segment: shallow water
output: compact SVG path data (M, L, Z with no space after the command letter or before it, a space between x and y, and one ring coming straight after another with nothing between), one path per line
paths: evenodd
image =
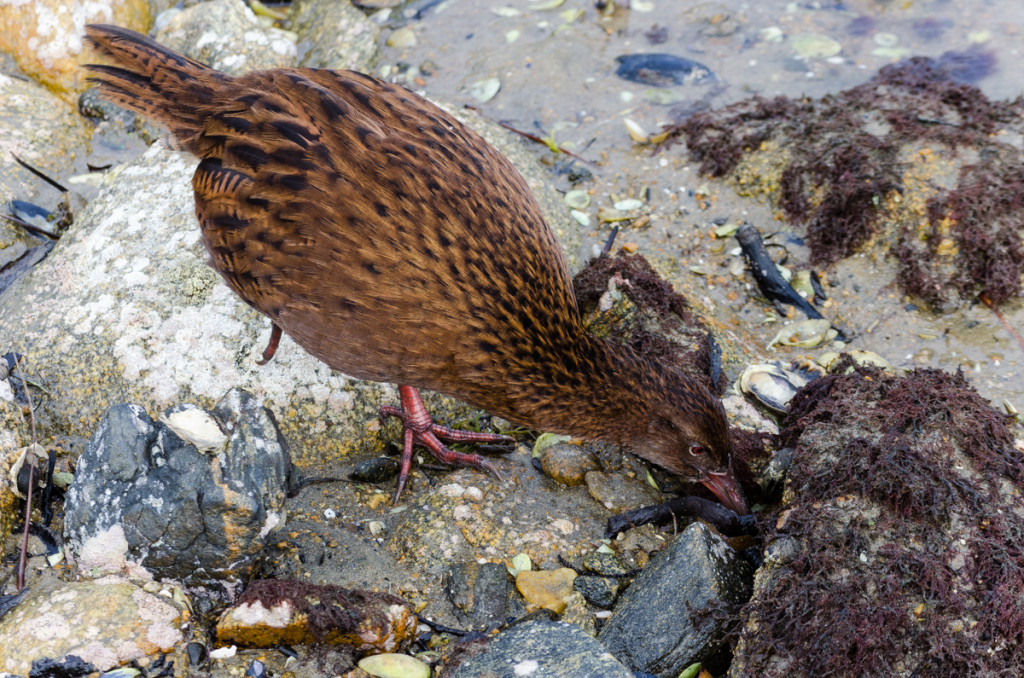
M750 221L764 233L787 228L764 203L737 197L728 186L699 175L681 145L656 157L629 139L622 119L629 117L653 134L671 119L670 106L721 106L755 94L817 97L862 83L882 67L908 55L939 56L951 50L987 55L968 64L992 67L976 83L990 99L1015 98L1024 90L1018 75L1024 55L1024 4L1014 0L977 1L825 2L694 3L675 0L632 1L632 7L603 18L590 1L567 0L555 9L529 9L543 2L450 0L435 4L421 1L393 11L388 27L413 29L417 45L400 48L385 47L378 73L437 99L477 106L485 115L540 137L549 137L593 162L593 193L583 257L607 237L609 226L596 220L596 208L625 197L649 197L651 225L641 230L624 229L616 244L635 244L687 297L712 301L720 326L763 348L779 328L763 322L772 310L752 297L748 278L729 275L736 241L716 242L708 236L715 220ZM1024 407L1021 371L1024 354L989 309L979 304L939 316L915 309L892 282L893 263L856 255L827 270L834 304L823 313L859 336L851 346L875 350L897 366L962 367L982 393L998 404L1004 399ZM713 83L658 88L617 78L615 56L639 52L669 53L702 63L718 76ZM470 95L473 83L497 77L502 87L494 98L481 104ZM1013 326L1024 327L1024 305L1018 299L1001 310ZM809 35L830 38L804 49L817 50L821 57L801 58L794 48ZM791 251L790 264L806 261L806 250ZM667 96L679 99L669 106L652 101ZM692 195L700 187L710 196L703 202ZM562 190L571 187L565 176L557 180ZM555 158L539 143L537 154ZM691 266L711 275L690 274Z

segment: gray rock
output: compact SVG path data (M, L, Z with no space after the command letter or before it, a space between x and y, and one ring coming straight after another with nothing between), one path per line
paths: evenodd
M315 68L352 69L368 72L377 63L379 27L362 12L351 5L348 1L328 0L310 0L293 4L290 27L298 36L298 65Z
M264 27L249 8L240 0L211 0L177 12L162 21L155 38L158 42L198 61L231 75L240 75L251 71L295 65L297 50L291 34L279 29Z
M667 549L657 555L620 599L598 637L618 659L635 670L648 672L663 677L674 677L691 664L715 655L720 648L720 622L713 615L701 620L699 612L713 610L725 603L742 603L750 596L752 568L715 533L703 523L693 523L685 529Z
M159 579L174 579L190 585L235 587L247 578L269 530L285 521L283 508L290 465L288 450L271 415L253 395L233 388L213 410L228 438L218 453L203 454L161 422L157 424L137 405L119 405L110 410L79 460L74 480L67 495L65 531L82 569L143 569Z
M582 594L587 601L594 605L604 608L609 608L614 604L620 588L619 582L611 578L586 575L580 575L574 581L574 589Z
M451 678L518 678L522 676L535 676L547 678L579 678L584 677L617 678L633 678L633 673L613 657L601 644L574 625L559 622L532 621L516 625L496 635L482 653L466 661L451 674Z
M506 622L506 603L508 595L507 569L500 563L483 563L470 562L453 564L446 575L445 591L455 610L456 617L462 625L472 630L483 631L500 627Z
M63 582L50 570L34 580L17 606L0 620L0 675L41 676L78 676L87 674L62 671L58 669L93 667L91 672L105 671L130 662L144 662L171 653L183 642L189 625L184 620L183 611L187 610L183 593L174 586L150 584L143 588L119 576L107 576L95 580Z
M32 82L0 73L0 156L0 205L6 212L8 202L12 199L43 203L48 209L54 208L59 200L59 194L17 163L12 154L16 155L27 163L52 177L60 177L68 168L70 158L86 158L89 135L88 127L71 104L66 103L41 86ZM3 225L0 229L0 244L7 245L13 240L7 231L18 234L18 230Z

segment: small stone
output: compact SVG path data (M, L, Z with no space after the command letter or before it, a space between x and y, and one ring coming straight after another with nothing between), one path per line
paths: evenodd
M560 443L544 449L540 457L541 467L544 473L560 484L571 486L584 484L586 474L591 471L597 471L601 467L595 454L584 446L567 443Z
M828 36L810 33L802 33L793 36L791 40L794 51L800 56L806 59L811 58L820 58L822 59L834 56L840 53L842 49L841 44Z
M481 103L486 103L495 97L500 90L501 86L501 81L497 78L489 78L474 82L469 86L468 91L471 97Z
M588 602L599 607L611 608L614 603L620 588L619 582L614 579L589 575L579 575L574 582L574 587Z
M591 471L586 473L585 478L588 490L592 497L603 504L608 509L614 511L625 511L649 505L661 503L660 493L641 481L634 479L628 479L619 474Z
M586 554L583 558L583 567L589 571L599 575L614 576L620 576L625 574L629 571L622 564L618 557L613 553L594 551Z
M358 667L372 676L380 678L429 678L431 670L427 664L409 655L388 653L366 657L359 661Z
M417 46L418 42L415 33L410 27L406 26L395 31L387 38L386 43L389 47L401 48Z
M566 598L572 594L576 572L568 568L560 568L556 570L534 571L522 571L516 577L516 587L531 606L544 608L559 614L565 609L567 602Z
M597 631L595 620L587 604L585 597L576 590L568 596L565 608L561 616L561 621L568 623L574 624L579 627L586 633L591 636L595 636Z

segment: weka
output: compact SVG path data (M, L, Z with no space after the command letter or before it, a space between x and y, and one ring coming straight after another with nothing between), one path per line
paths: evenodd
M495 470L482 456L452 452L438 440L497 441L506 437L457 431L433 424L418 395L418 387L445 393L511 421L538 429L620 444L669 471L698 476L724 504L743 514L747 507L731 469L731 449L725 413L717 398L692 378L657 367L625 347L595 338L583 328L564 257L523 178L502 155L448 113L413 93L357 72L300 68L267 70L233 78L182 56L131 30L94 24L86 29L88 40L116 65L88 65L105 98L167 126L180 145L201 159L193 179L198 220L214 267L241 298L271 319L275 328L263 359L272 357L282 330L329 367L359 378L400 383L402 408L382 408L382 413L403 418L404 451L396 501L409 473L414 442L426 446L441 461Z

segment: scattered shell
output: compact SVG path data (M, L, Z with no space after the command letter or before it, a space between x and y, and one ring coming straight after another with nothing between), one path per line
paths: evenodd
M237 654L237 646L231 645L227 647L223 647L212 650L209 654L210 659L225 659L233 657Z
M557 444L567 442L571 440L571 436L559 434L547 433L542 433L535 441L532 453L532 457L539 457L544 450Z
M564 197L566 204L573 209L585 209L590 203L590 196L587 190L575 189L567 192Z
M532 562L528 554L520 553L512 558L511 564L506 567L511 576L516 577L520 572L532 570Z
M822 59L834 56L840 53L842 49L841 44L835 40L825 35L810 33L802 33L794 35L791 39L794 51L803 58L820 58Z
M638 123L629 118L625 118L623 122L631 139L637 143L644 144L649 143L650 137L646 130Z
M759 33L761 40L768 43L780 43L784 38L784 33L782 28L777 26L770 26L762 29Z
M615 202L613 206L615 210L622 211L622 212L635 210L644 206L644 204L641 200L635 199L626 199Z
M814 379L824 374L824 369L815 364L794 362L789 365L776 362L751 365L746 368L738 380L738 387L742 393L751 397L757 402L776 413L783 414L787 412L789 403L798 390Z
M124 666L101 674L100 678L134 678L142 672L132 667Z
M183 440L194 445L201 452L215 452L223 448L228 438L221 428L220 423L209 413L195 405L189 404L185 404L172 407L158 419Z
M37 487L42 486L43 473L39 471L45 468L48 461L48 456L44 448L36 443L19 449L17 459L12 465L9 472L11 491L21 499L26 499L21 487L28 489L27 477L21 482L18 482L28 454L33 453L37 460L35 464L36 471L33 476ZM25 469L26 475L29 469Z
M500 90L501 86L500 79L496 78L489 78L477 81L471 84L468 89L469 94L476 100L481 103L486 103L495 97Z
M503 7L497 7L491 8L492 13L500 17L507 18L516 17L522 14L520 10L512 7L505 6Z
M658 87L696 84L717 79L714 73L706 66L698 62L671 54L655 53L651 54L629 54L616 57L616 61L620 64L615 75L627 80Z
M827 352L820 355L817 359L817 363L826 369L830 369L843 355L849 355L856 365L866 365L878 367L886 370L891 369L891 365L885 358L874 352L862 349L852 349L843 353L835 352Z
M385 531L386 527L385 523L381 521L374 520L368 522L367 526L372 536L377 537L382 535Z
M396 48L415 47L418 43L415 33L410 27L406 26L398 29L389 36L386 41L387 46Z
M571 210L570 214L574 220L578 223L583 226L589 226L591 222L590 216L578 210Z
M258 16L267 17L276 21L284 21L288 19L288 15L275 9L272 9L268 7L259 0L249 0L249 5L253 12Z
M430 678L431 670L427 664L409 655L390 653L384 653L363 658L358 663L358 667L372 676L380 678Z
M826 319L815 319L796 322L786 326L779 331L767 347L769 350L777 346L789 346L811 348L821 345L833 340L838 334L837 330L832 329L830 321Z
M792 279L789 281L794 290L807 299L813 298L814 294L814 290L811 280L811 271L807 270L801 270L792 275Z
M565 0L544 0L544 1L526 6L528 10L537 11L551 10L559 7L564 4Z
M896 46L899 42L899 38L896 34L884 32L880 32L873 35L873 40L878 46L885 47L891 47Z
M511 44L518 40L521 34L519 30L515 29L511 29L505 33L505 37L506 43Z
M718 238L726 238L733 234L738 229L740 224L735 222L730 222L717 227L714 231L715 236Z

